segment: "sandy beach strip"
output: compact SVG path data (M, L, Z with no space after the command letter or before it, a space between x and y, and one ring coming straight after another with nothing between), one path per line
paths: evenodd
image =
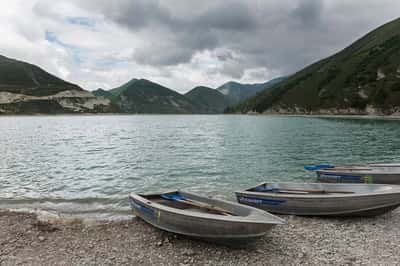
M164 232L148 225L136 217L127 221L87 224L77 221L56 221L50 222L39 220L35 214L10 212L5 210L0 210L0 265L195 265L356 265L394 265L400 263L400 209L387 214L373 218L336 219L282 216L288 221L287 225L277 226L262 239L244 248L237 249L194 240Z

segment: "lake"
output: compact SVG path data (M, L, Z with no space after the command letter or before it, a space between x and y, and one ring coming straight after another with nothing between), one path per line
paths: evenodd
M400 121L371 119L286 117L282 116L210 115L161 115L97 116L5 116L0 118L0 208L9 208L29 210L42 209L62 214L100 219L113 219L128 218L130 214L127 197L130 192L141 192L160 191L180 188L233 200L233 192L264 181L273 180L306 182L315 181L314 173L303 171L304 164L329 162L338 163L350 163L374 161L400 161Z

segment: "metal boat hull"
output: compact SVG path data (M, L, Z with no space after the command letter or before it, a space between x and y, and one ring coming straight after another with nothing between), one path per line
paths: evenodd
M129 200L134 214L148 223L160 229L170 232L191 237L219 243L230 244L239 244L254 240L263 236L276 224L284 224L283 220L270 214L266 214L273 218L266 223L264 213L257 213L258 210L252 208L246 210L241 208L241 205L234 203L212 199L193 194L185 193L186 196L191 194L191 198L212 204L219 207L229 209L238 214L238 215L248 213L255 216L251 219L230 217L210 214L198 214L188 210L179 210L161 206L138 195L130 195Z
M323 194L299 194L271 193L248 191L244 191L236 192L236 196L239 203L244 204L264 210L273 213L294 215L315 216L374 216L386 213L400 206L400 186L395 186L395 189L391 189L392 186L386 186L387 190L385 190L385 186L376 185L358 184L346 185L348 184L304 184L282 183L272 183L267 185L278 187L288 188L320 189L328 189L332 191L347 190L354 191L354 193L344 194L337 193ZM371 189L375 186L376 190ZM379 191L380 187L383 190Z

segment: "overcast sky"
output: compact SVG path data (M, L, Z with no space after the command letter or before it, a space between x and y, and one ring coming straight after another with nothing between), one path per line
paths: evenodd
M57 0L14 0L0 2L0 54L33 63L58 76L90 90L100 88L109 89L120 85L133 78L147 78L181 92L186 91L197 85L215 87L229 80L234 80L248 83L263 82L275 77L289 74L317 60L327 56L343 48L372 29L400 15L400 0L247 0L240 1L202 0Z

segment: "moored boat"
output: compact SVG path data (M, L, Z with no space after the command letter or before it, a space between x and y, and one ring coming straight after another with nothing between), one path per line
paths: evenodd
M341 165L337 166L331 165L319 165L305 166L305 169L315 171L317 175L317 180L321 182L340 183L365 183L388 184L400 184L400 164L394 163L369 163L371 164L359 165Z
M236 203L212 198L182 191L173 191L173 192L154 194L130 194L129 201L133 210L134 214L150 224L160 229L174 233L215 242L230 244L240 244L264 236L273 226L286 223L283 219L263 211Z
M259 208L272 213L312 216L373 216L382 214L397 208L400 204L400 186L396 185L362 184L341 184L319 183L264 183L243 191L236 192L236 196L239 203Z

